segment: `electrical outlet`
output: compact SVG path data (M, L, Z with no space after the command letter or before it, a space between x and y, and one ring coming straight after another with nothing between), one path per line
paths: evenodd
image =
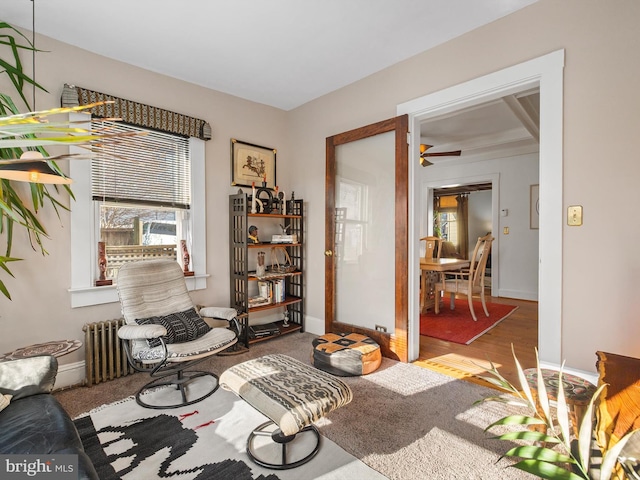
M387 328L383 326L379 325L375 325L375 330L381 332L387 332Z

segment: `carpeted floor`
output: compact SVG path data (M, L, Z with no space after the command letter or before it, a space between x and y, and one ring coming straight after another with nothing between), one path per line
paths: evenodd
M359 377L343 377L355 394L351 403L333 412L318 425L322 434L371 467L391 479L489 479L493 480L535 478L528 474L508 467L509 461L505 459L498 461L502 453L513 445L492 439L493 433L484 432L485 426L506 415L517 412L513 407L493 402L474 405L477 400L496 395L497 391L482 386L450 377L410 364L405 364L384 358L381 367L370 375ZM99 406L131 395L148 380L146 375L136 374L88 388L84 387L57 392L56 396L73 417ZM284 353L310 364L312 334L296 333L253 345L248 353L236 356L214 357L201 364L201 368L220 373L235 363L270 353Z
M493 328L515 311L519 307L505 304L487 303L487 309L489 313L489 318L485 315L480 301L473 302L477 320L473 320L466 298L455 298L455 309L451 310L448 296L442 303L438 315L431 309L425 314L420 314L420 335L428 336L451 342L468 345L476 339Z

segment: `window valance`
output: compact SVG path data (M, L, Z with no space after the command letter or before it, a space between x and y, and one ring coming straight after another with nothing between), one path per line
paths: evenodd
M188 137L194 137L204 140L210 140L212 135L211 126L203 120L155 107L124 99L72 85L64 84L61 100L62 107L69 107L105 101L114 102L96 106L90 110L93 115L105 118L120 118L125 123Z

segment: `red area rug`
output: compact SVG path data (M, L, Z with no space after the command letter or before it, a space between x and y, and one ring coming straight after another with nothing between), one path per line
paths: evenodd
M470 313L467 300L456 298L454 311L450 309L449 296L447 295L442 302L439 315L431 309L426 313L420 316L420 335L423 335L451 342L467 345L490 330L516 310L517 306L492 303L486 303L490 316L486 318L480 301L473 301L477 321L474 321Z

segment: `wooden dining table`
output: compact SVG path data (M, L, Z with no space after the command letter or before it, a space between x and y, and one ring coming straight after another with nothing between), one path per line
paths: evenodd
M470 267L470 260L454 258L436 258L426 259L422 258L420 263L421 277L420 313L425 313L430 308L434 307L436 299L435 290L435 285L439 280L441 275L449 271L458 271L462 269Z

